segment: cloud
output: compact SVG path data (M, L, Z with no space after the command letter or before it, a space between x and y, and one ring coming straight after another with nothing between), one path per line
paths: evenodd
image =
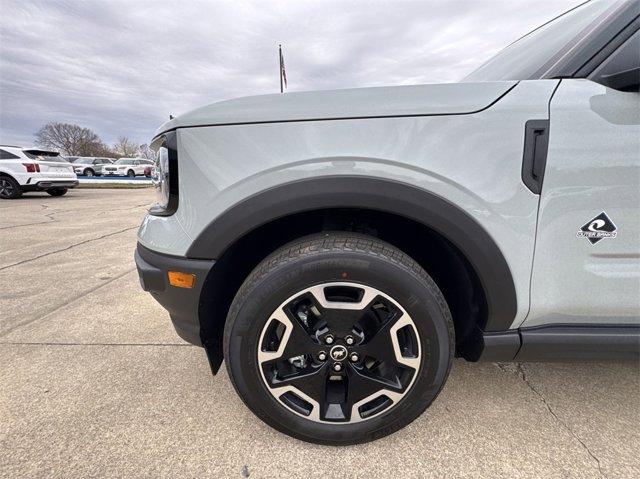
M157 126L173 115L216 101L239 96L275 92L279 90L277 44L283 43L290 91L385 85L456 81L507 44L542 23L577 4L581 0L552 0L536 2L535 9L528 0L328 1L119 1L0 1L3 21L0 26L0 143L32 144L34 132L49 121L72 122L91 128L110 144L123 134L138 142L148 142Z

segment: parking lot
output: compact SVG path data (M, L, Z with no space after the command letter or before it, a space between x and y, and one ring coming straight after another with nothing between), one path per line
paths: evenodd
M640 379L638 363L514 364L472 364L456 359L449 381L431 408L410 426L388 438L364 445L338 448L306 444L276 432L254 417L236 395L224 371L212 377L203 350L183 343L174 332L166 312L140 289L133 259L137 227L154 194L150 189L76 189L60 199L37 193L0 203L0 474L4 477L85 477L89 476L150 477L492 477L625 478L640 477Z

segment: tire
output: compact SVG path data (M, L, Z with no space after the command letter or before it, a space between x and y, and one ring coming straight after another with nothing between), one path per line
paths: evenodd
M19 184L16 180L11 177L7 176L0 176L0 199L13 199L17 198L21 196L23 192Z
M46 190L48 194L54 197L57 197L65 195L68 191L68 189L66 188L52 188L47 190Z
M135 177L136 175L134 170L128 170L127 175L129 177Z
M226 366L233 385L245 404L262 420L279 431L302 440L319 444L342 445L362 443L380 438L399 430L421 415L439 393L449 373L454 351L454 327L449 309L442 294L430 276L411 258L390 244L365 235L337 232L307 237L284 246L262 261L246 279L232 302L225 325L224 348ZM392 381L393 387L380 387L380 381ZM336 362L342 367L336 374Z
M95 176L95 172L92 169L88 168L84 170L83 173L84 176L91 177Z

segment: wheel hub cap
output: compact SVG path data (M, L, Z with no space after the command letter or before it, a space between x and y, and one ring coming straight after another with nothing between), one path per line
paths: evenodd
M341 361L347 358L347 350L344 346L338 345L332 348L330 353L331 357L334 361Z
M417 376L421 360L419 335L413 320L400 304L386 294L374 288L356 283L332 282L307 288L290 297L273 312L262 330L257 353L258 366L265 385L276 400L292 412L317 422L348 424L372 418L393 408L408 392Z

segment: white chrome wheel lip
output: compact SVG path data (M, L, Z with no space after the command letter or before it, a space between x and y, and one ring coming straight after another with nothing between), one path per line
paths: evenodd
M391 410L410 392L419 373L422 354L420 336L413 320L401 304L385 293L374 288L360 283L350 282L327 282L304 289L290 296L273 312L263 327L258 344L258 368L265 387L276 400L289 411L311 421L334 425L348 425L372 419ZM262 363L282 356L293 327L283 308L296 298L307 293L311 293L321 306L327 309L346 309L353 310L364 309L375 297L380 296L391 302L401 311L402 315L390 330L393 349L398 362L414 369L413 376L403 393L384 388L354 404L352 408L350 420L338 422L322 420L319 413L320 406L318 402L294 386L288 385L274 388L270 386L264 374ZM364 289L364 294L360 302L328 302L324 294L324 287L346 286ZM397 335L398 330L406 326L411 326L416 337L418 353L416 358L407 358L402 356ZM285 332L277 351L267 352L261 350L265 334L273 320L279 320L285 327ZM309 416L305 415L288 407L279 397L288 392L292 392L309 402L313 407ZM393 404L379 412L363 419L360 415L357 408L381 396L387 396Z

